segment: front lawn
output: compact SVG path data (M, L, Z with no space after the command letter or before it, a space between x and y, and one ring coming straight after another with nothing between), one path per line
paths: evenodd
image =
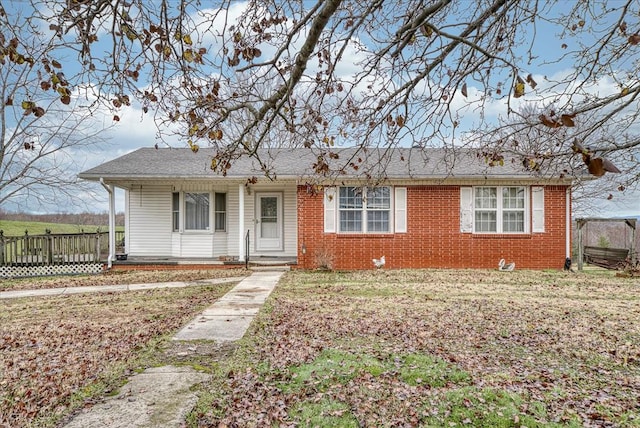
M105 395L114 394L127 377L156 363L162 353L161 348L175 332L233 287L234 283L216 285L204 285L196 287L161 289L131 292L106 292L93 294L71 295L0 300L0 427L51 427L72 411L95 402ZM88 285L99 277L60 277L54 280L58 286ZM126 278L159 282L167 277L161 273L132 274L122 276ZM34 288L46 288L54 279L34 278L27 280ZM186 272L182 277L171 275L174 280L193 280L193 273ZM228 274L224 271L209 271L208 278Z
M203 394L189 421L194 426L281 426L354 427L423 426L525 427L546 426L640 426L640 285L636 279L617 278L608 273L460 271L439 270L381 271L346 273L291 272L285 276L245 338Z

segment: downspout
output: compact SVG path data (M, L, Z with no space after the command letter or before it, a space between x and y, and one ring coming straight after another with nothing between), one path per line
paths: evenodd
M570 260L572 256L571 247L571 226L572 222L571 217L571 190L570 186L567 186L566 193L566 258Z
M100 184L106 189L109 194L109 224L108 228L109 236L109 252L107 260L107 268L111 270L113 260L115 257L115 198L113 186L109 186L104 183L104 179L100 177Z
M239 184L238 191L238 229L239 251L238 260L244 263L246 258L245 255L245 230L244 232L245 224L245 198L244 194L245 190L245 186L243 184Z

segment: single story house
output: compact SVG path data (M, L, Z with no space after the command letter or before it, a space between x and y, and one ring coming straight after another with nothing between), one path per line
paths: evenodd
M421 149L398 148L357 150L353 148L333 148L334 155L320 158L311 148L279 149L259 152L262 165L252 158L240 158L223 174L210 169L214 149L200 149L196 154L187 148L142 148L81 173L79 178L101 182L112 195L115 187L125 189L125 240L127 257L205 258L244 261L246 256L294 259L298 268L374 269L373 259L385 256L385 268L497 268L501 258L519 268L542 269L561 268L571 255L571 179L558 174L550 178L523 169L521 162L492 166L471 150ZM340 174L328 176L317 173L325 163L346 165ZM270 171L271 179L264 176L265 167Z

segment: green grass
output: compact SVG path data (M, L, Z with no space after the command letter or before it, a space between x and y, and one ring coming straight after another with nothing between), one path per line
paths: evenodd
M355 428L360 426L357 420L351 412L349 406L344 403L331 400L323 400L317 403L313 402L304 402L297 406L291 413L293 419L300 422L301 426L324 428L334 427Z
M527 401L528 414L523 414L522 409L525 402L524 398L520 395L502 390L487 388L479 388L470 386L450 390L441 395L437 401L439 404L436 412L432 411L432 415L423 422L425 426L470 426L477 427L506 428L522 426L531 427L578 427L582 425L575 419L566 420L562 424L549 421L546 409L544 404L536 401Z
M399 360L403 362L400 368L400 376L403 381L411 386L424 385L428 385L432 387L443 387L450 383L463 384L470 382L471 378L469 374L446 362L426 354L410 354Z
M64 224L40 222L19 221L7 220L0 220L0 230L4 231L4 236L23 236L27 230L30 235L36 235L45 234L46 230L50 230L53 233L80 233L84 232L91 233L98 231L108 232L108 226L77 225L71 224ZM116 230L124 230L124 227L117 227Z
M283 390L298 390L306 385L311 387L316 390L324 391L331 385L336 382L343 384L353 379L358 375L366 372L374 376L378 376L387 369L388 364L368 355L358 355L334 349L326 349L315 360L310 363L291 368L291 380L286 382L283 386Z

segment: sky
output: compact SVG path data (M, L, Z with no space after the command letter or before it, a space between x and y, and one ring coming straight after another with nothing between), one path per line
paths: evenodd
M104 134L105 143L74 154L75 164L69 168L76 168L78 173L104 162L118 157L141 147L153 147L157 142L160 146L169 145L175 147L187 147L186 143L175 138L162 141L157 138L157 129L152 116L143 114L140 104L133 103L131 107L125 108L119 112L119 121ZM611 200L603 199L597 202L599 216L618 217L632 215L640 215L640 198L637 194L625 195L617 195ZM78 199L86 201L86 209L90 211L103 212L108 211L107 192L97 183L93 188L92 194L79 194ZM556 62L539 69L534 76L538 82L544 81L543 76L551 77L555 74L563 74L571 67L570 63ZM60 203L35 209L39 212L63 212L84 210L82 205L75 207L61 200ZM537 46L557 46L558 42L554 31L539 31ZM599 87L594 90L606 93L614 93L620 89L615 82L604 79L598 82ZM504 101L492 101L485 107L485 114L491 117L504 110ZM119 189L116 193L116 211L124 211L124 192ZM17 210L19 205L9 204L2 209ZM479 96L470 86L469 97ZM527 100L526 96L519 100L515 100L514 108L520 102ZM235 2L236 13L243 4L240 2Z

